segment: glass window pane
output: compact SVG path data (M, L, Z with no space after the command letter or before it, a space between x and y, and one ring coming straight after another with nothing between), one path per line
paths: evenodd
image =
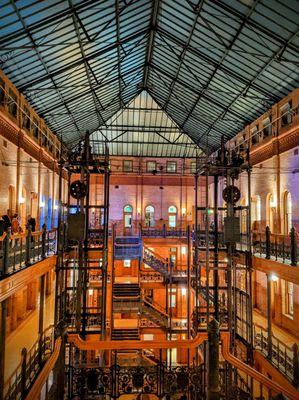
M175 162L167 162L167 172L172 173L176 172L177 170L177 163Z
M124 160L123 163L123 171L126 172L132 172L133 170L133 161L131 160Z

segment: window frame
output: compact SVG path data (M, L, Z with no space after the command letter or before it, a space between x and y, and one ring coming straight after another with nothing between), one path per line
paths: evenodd
M166 172L169 173L177 173L177 162L175 161L167 161L166 164ZM169 170L169 166L171 165L174 165L175 166L174 170Z
M157 170L157 162L155 161L147 161L146 164L146 170L148 173L152 173L152 172ZM150 164L154 164L155 166L154 168L150 168L149 166Z
M123 160L123 167L122 165L123 169L122 167L123 172L130 173L128 172L133 172L133 160ZM125 166L126 163L129 163L130 164L130 168L128 170Z

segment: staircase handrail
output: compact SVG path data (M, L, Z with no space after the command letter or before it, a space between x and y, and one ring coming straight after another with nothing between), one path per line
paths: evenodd
M145 297L141 299L145 304L151 306L149 307L153 308L161 314L163 314L164 317L169 318L169 314L156 302L154 302L151 298L150 300Z
M290 384L286 381L284 388L280 385L266 376L262 374L236 357L230 353L230 334L227 332L221 332L221 336L222 354L225 360L232 365L244 372L251 377L259 382L263 385L277 393L281 393L285 395L290 400L299 400L299 392Z
M144 252L146 252L163 262L164 264L168 265L168 260L164 258L158 254L154 251L145 246L143 246L144 250Z

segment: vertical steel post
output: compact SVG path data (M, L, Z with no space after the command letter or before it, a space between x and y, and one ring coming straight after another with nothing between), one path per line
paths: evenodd
M85 182L86 186L85 209L85 219L83 255L82 288L82 335L84 338L86 334L87 316L87 291L88 269L88 242L89 220L90 192L90 174L89 170L90 160L91 155L90 152L90 141L89 132L87 131L85 136L84 153L84 158L83 163Z
M205 228L206 250L206 258L205 262L206 268L206 308L207 312L206 319L207 326L208 326L210 318L210 314L209 287L209 278L210 268L209 264L210 260L210 251L209 230L209 198L208 194L209 178L209 171L208 166L206 166L205 177L205 191L206 189L205 196L205 215L206 219L205 224Z
M190 271L191 261L191 256L190 251L191 253L191 248L190 243L191 245L190 236L190 227L188 224L187 229L187 335L188 341L191 337L191 327L190 320L191 300L190 298L191 294L191 275ZM187 351L188 357L188 365L190 365L190 350L188 347L188 353Z
M101 332L102 340L104 339L106 332L106 312L107 290L107 282L108 252L108 246L109 224L109 187L110 179L109 162L109 158L108 147L106 147L105 154L105 160L104 183L104 227L103 250L103 254L102 277L102 292L101 315Z
M207 400L219 400L220 398L219 371L219 341L220 337L219 328L219 324L217 320L213 319L208 326L208 375L207 396Z
M218 262L219 256L219 252L218 217L218 177L216 174L214 177L214 234L214 268L213 275L214 297L214 315L215 319L219 322L219 291L218 293L219 285Z
M268 353L268 357L271 361L272 357L272 325L271 306L272 301L271 286L271 278L269 274L267 274L267 333Z
M5 364L5 360L6 338L6 328L7 306L7 298L0 303L0 400L3 400L4 396L4 380Z

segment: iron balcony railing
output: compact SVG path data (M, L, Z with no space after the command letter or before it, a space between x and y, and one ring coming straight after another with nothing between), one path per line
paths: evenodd
M297 386L298 382L299 372L299 367L298 346L295 342L293 346L288 346L280 340L273 335L272 334L269 341L268 333L266 329L257 324L254 324L254 346L255 350L259 350L271 363L275 367L293 384Z
M57 247L57 230L48 230L44 229L41 231L35 232L27 231L23 234L12 234L9 232L5 233L0 239L0 279L12 274L46 258L56 253Z
M4 400L14 400L25 399L27 394L46 362L54 351L54 331L53 326L49 326L32 346L30 350L23 348L21 355L21 360L19 364L5 383L4 388Z
M288 235L272 234L268 226L264 233L253 233L253 254L257 254L261 257L268 259L274 258L276 261L280 261L284 263L289 263L293 266L297 266L298 259L299 253L299 238L298 234L293 227Z

